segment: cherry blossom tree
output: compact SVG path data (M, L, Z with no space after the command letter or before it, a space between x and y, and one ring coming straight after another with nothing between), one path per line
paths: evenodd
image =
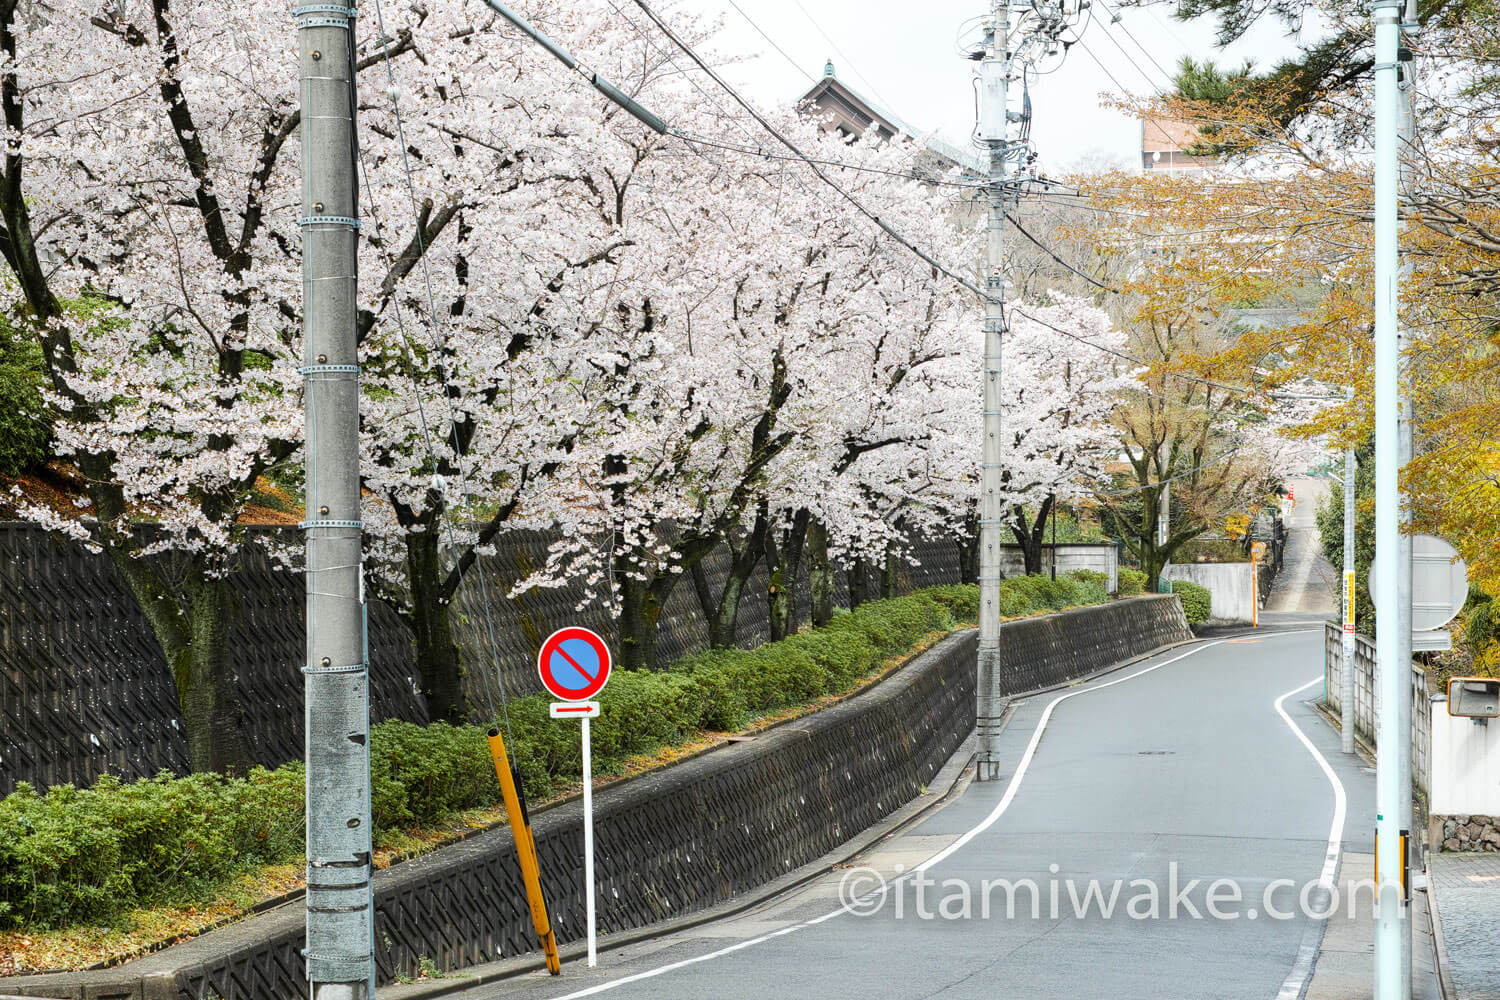
M239 518L259 479L293 462L302 438L300 394L299 127L294 36L284 5L254 0L234 4L128 0L102 7L69 1L45 7L0 4L3 96L9 137L0 194L8 311L40 340L50 377L58 452L77 464L91 504L75 521L33 509L35 518L104 548L150 623L176 678L194 768L240 768L248 762L226 642L232 611L225 576L242 541ZM609 256L595 229L570 233L567 213L549 216L549 201L605 123L598 103L533 72L531 59L486 10L457 5L388 7L361 25L392 18L385 31L362 29L355 58L362 93L365 236L361 248L360 317L373 487L391 500L385 516L406 534L384 536L425 569L424 505L401 506L412 469L427 461L427 488L455 462L440 449L391 476L396 453L414 457L413 436L395 430L415 410L401 376L430 388L451 367L459 401L445 389L424 400L436 439L457 441L455 452L501 453L508 449L461 418L479 404L541 405L531 396L493 397L496 382L472 375L498 356L423 328L422 289L429 275L456 325L497 335L506 319L540 308L568 324L567 305L547 299L558 274ZM419 571L405 606L414 624L441 599ZM420 96L421 113L397 127L392 104L403 92ZM565 429L527 425L533 440L514 440L518 454L537 439L555 447ZM514 353L531 334L511 326L498 354ZM505 467L482 469L492 485L507 482ZM418 186L414 206L403 175L409 162ZM564 24L581 23L552 5Z

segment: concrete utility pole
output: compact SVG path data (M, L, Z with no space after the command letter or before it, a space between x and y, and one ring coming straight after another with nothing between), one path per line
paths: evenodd
M1008 123L1006 90L1011 64L1008 31L1009 13L1002 0L992 0L988 44L981 66L980 138L988 145L987 226L983 374L983 446L980 508L980 614L976 687L977 780L986 781L1000 778L997 744L1005 703L1000 666L999 610L1000 550L1002 542L1001 451L1001 353L1004 328L1004 224L1008 194L1004 183Z
M1375 38L1375 154L1374 185L1375 257L1374 306L1375 325L1376 551L1388 555L1387 569L1376 578L1374 598L1377 619L1377 671L1378 675L1376 873L1379 896L1375 926L1375 1000L1408 1000L1410 983L1402 980L1402 924L1408 915L1403 885L1403 832L1410 818L1401 814L1403 797L1399 746L1411 736L1401 725L1399 705L1410 689L1410 659L1404 658L1400 631L1401 517L1398 478L1400 463L1398 309L1398 153L1400 110L1398 55L1403 0L1375 0L1373 7Z
M296 8L301 106L303 192L300 225L303 239L306 460L306 622L305 708L307 821L306 967L313 1000L373 1000L373 942L368 683L364 636L358 440L359 396L356 332L357 210L354 55L355 8L317 2Z

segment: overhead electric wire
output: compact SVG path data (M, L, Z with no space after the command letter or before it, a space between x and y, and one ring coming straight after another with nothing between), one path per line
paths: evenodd
M808 166L823 182L832 188L889 236L935 269L968 290L986 298L985 293L975 285L914 244L867 207L845 188L831 178L793 142L787 138L701 58L644 0L635 0L636 4L658 28L706 74L768 132Z
M726 0L756 32L794 68L811 82L815 84L816 78L788 54L771 37L735 0Z
M382 0L375 0L377 24L387 76L391 104L396 123L396 136L401 150L403 170L415 228L414 237L423 273L429 321L432 330L436 363L448 409L454 458L459 474L460 497L468 516L470 533L474 535L474 544L478 545L478 534L468 490L468 474L458 436L458 417L452 385L449 381L447 368L442 359L444 345L440 334L422 217L418 202L395 78L389 50L389 36L384 26ZM504 676L500 669L499 647L495 631L487 578L481 567L477 573L481 594L481 606L491 655L493 676L499 690L501 714L508 741L514 746ZM414 377L414 393L417 397L428 458L435 477L440 477L435 451ZM451 521L444 509L443 520L456 568L462 560ZM399 306L397 310L398 325L409 349L411 344ZM447 507L446 488L439 486L440 500ZM484 680L488 697L491 674L484 671ZM362 171L364 164L362 153L359 158Z
M1100 0L1103 7L1112 16L1112 23L1118 24L1126 35L1156 68L1169 83L1174 81L1174 75L1168 71L1140 41L1124 22L1123 15L1119 12L1122 8L1114 8L1105 0Z
M1093 492L1091 495L1097 498L1104 498L1124 496L1134 493L1144 492L1196 474L1233 456L1242 450L1244 446L1236 446L1210 460L1192 468L1164 479L1159 479L1153 482L1122 490L1103 492Z
M1135 357L1124 352L1095 343L1086 338L1057 326L1030 313L1018 306L1012 304L1011 311L1043 326L1058 334L1142 367L1152 367L1154 363ZM1167 371L1160 373L1166 377L1172 377L1201 384L1231 392L1249 395L1256 395L1259 391L1251 387L1233 386L1207 379L1178 372Z
M633 0L667 38L685 54L759 124L819 178L897 243L960 287L988 302L988 293L908 239L822 170L817 162L778 130L745 98L715 71L643 0ZM672 134L687 141L686 135L670 127L660 118L627 96L597 73L589 73L577 59L498 0L483 0L486 4L535 40L570 68L578 72L605 95L660 134ZM1012 310L1068 338L1141 367L1151 367L1152 363L1098 344L1030 314L1015 306L1009 306ZM1194 376L1167 371L1163 375L1240 393L1254 394L1255 389L1230 386Z
M1129 37L1157 70L1166 82L1166 89L1172 89L1173 76L1164 70L1161 66L1131 33L1118 12L1110 9L1106 3L1104 8L1110 12L1111 17L1103 22L1103 32L1126 59L1142 76L1153 89L1157 88L1157 83L1124 46L1109 30L1116 25Z
M858 69L853 60L846 56L834 41L799 0L793 0L793 2L822 37L828 42L834 53L850 67L851 71L861 79L870 89L871 93L889 110L890 104L879 92L872 81Z
M1080 37L1074 43L1083 49L1122 93L1129 94L1130 92L1093 51L1087 44L1085 40Z
M1084 272L1065 260L1026 229L1013 214L1007 213L1006 217L1014 227L1018 231L1053 260L1080 278L1105 291L1115 294L1123 294L1122 290L1103 282Z
M975 189L982 186L976 182L953 181L926 176L919 173L873 167L818 157L803 158L774 152L763 147L737 144L670 127L670 134L685 141L767 159L794 162L811 162L847 170L895 177L906 180L916 181L925 185Z

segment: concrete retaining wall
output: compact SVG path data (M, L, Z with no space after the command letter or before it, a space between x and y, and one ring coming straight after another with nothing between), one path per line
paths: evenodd
M1445 699L1431 705L1431 810L1434 814L1500 816L1500 721L1450 717Z
M1356 734L1372 746L1376 745L1375 726L1379 703L1375 677L1375 645L1373 639L1357 634L1355 646L1355 698L1354 713ZM1429 698L1425 673L1419 666L1413 665L1410 678L1413 702L1412 725L1412 769L1414 784L1425 793L1430 787L1430 766L1432 743L1432 706ZM1325 623L1325 701L1336 713L1341 712L1342 672L1342 633L1337 623Z
M1253 622L1258 598L1258 583L1252 563L1190 563L1169 565L1165 577L1171 580L1185 580L1207 588L1212 596L1211 619L1218 622Z
M1099 543L1061 543L1056 546L1056 570L1059 574L1081 569L1104 573L1108 577L1107 589L1110 594L1118 593L1118 545L1113 542ZM1001 572L1006 576L1024 576L1024 554L1020 546L1008 545L1001 548ZM1053 546L1043 543L1041 573L1051 573L1054 559Z
M730 900L826 854L920 793L973 729L976 631L951 635L875 688L844 703L678 765L602 789L595 799L601 932L628 930ZM501 828L375 874L379 980L413 974L424 957L445 972L525 952L535 947L509 832ZM114 969L82 973L0 979L0 995L109 1000L299 1000L306 995L302 957L304 906L294 902ZM1011 693L1061 683L1191 636L1176 597L1150 596L1003 625L1006 688ZM538 812L533 826L555 929L561 943L582 936L581 805L575 801Z

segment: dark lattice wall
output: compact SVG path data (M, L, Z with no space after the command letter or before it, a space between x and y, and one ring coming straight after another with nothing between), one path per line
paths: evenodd
M917 795L973 729L976 632L952 636L872 690L837 706L675 766L603 789L595 799L601 931L620 931L693 912L734 897L820 857ZM502 827L376 874L377 962L381 982L415 972L422 957L448 972L536 948L510 833ZM227 1000L296 1000L305 996L302 907L292 903L114 969L0 980L0 994L169 1000L219 996ZM1008 694L1060 683L1191 637L1176 597L1155 595L1002 625L1003 676ZM561 941L577 940L583 933L581 814L577 800L537 813L534 828L553 922Z
M41 785L90 782L105 773L134 778L187 769L187 752L172 679L153 633L108 558L26 524L0 524L0 795L12 791L19 780ZM238 560L231 577L236 605L230 654L246 713L241 723L258 763L274 766L302 755L303 580L251 546ZM490 702L486 680L498 672L512 695L540 690L533 658L542 638L562 624L584 624L612 636L614 623L599 609L574 610L582 595L577 589L541 590L513 599L504 598L515 582L545 561L550 535L520 531L503 539L497 552L481 565L493 618L484 618L478 575L472 573L456 603L472 702L481 712ZM426 722L425 706L414 685L410 633L389 606L372 600L369 623L372 699L376 718ZM707 631L692 583L685 579L675 591L660 622L660 648L664 660L707 647ZM945 541L920 541L914 546L917 564L902 568L900 590L958 580L956 545ZM768 638L764 569L751 584L739 612L739 642L750 647ZM720 551L709 557L706 569L716 589L723 578L727 557ZM799 621L808 615L805 571L799 586ZM300 544L296 531L265 530L282 543ZM838 598L847 605L844 574L840 572Z

